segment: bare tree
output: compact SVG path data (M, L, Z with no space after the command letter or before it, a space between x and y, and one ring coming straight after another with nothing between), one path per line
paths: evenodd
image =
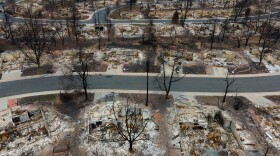
M12 44L16 44L15 39L15 33L13 29L12 28L13 23L12 22L10 19L10 17L6 12L4 8L4 11L3 22L0 28L0 30L1 28L3 32L3 36L7 39L11 39L12 43Z
M267 143L266 148L264 152L264 156L267 156L270 151L272 150L272 146Z
M112 29L113 25L112 21L108 18L110 12L110 8L108 6L106 9L106 19L107 33L107 38L109 43L110 41L110 36Z
M14 12L15 14L16 8L16 0L6 0L6 2L7 6L11 8L13 14Z
M143 10L143 15L146 17L150 19L152 19L152 18L150 13L151 9L149 2L150 3L148 0L147 8Z
M65 22L67 30L68 38L72 37L71 36L71 34L70 23L69 18L66 17L65 20Z
M114 126L117 130L121 138L122 139L118 141L127 141L129 144L129 151L133 151L133 145L135 141L142 140L146 140L149 138L145 137L144 132L147 126L147 125L151 120L152 119L145 120L143 119L141 110L140 108L136 108L136 104L135 103L133 107L129 102L129 99L127 99L127 103L123 110L124 111L120 110L120 112L125 112L124 114L118 113L115 109L114 104L113 107L113 111L115 119L115 121L118 121L116 125L115 123ZM121 123L120 121L120 118L122 117L124 118ZM122 115L116 115L117 113Z
M59 22L54 22L53 24L55 28L55 33L57 37L58 35L58 37L61 41L63 46L65 45L65 41L66 31L67 31L64 25L63 25L61 20L57 21Z
M245 23L244 26L245 31L244 29L243 34L243 35L245 38L245 47L247 46L249 41L252 36L256 34L256 33L255 29L256 31L255 25L252 21L251 19L250 21Z
M74 89L76 89L77 85L77 82L74 75L73 74L73 67L70 65L65 65L62 71L63 76L60 76L61 87L63 91L67 94L70 91Z
M71 18L71 28L72 32L75 37L76 43L78 46L79 42L79 37L80 33L79 28L80 24L79 19L80 14L79 16L78 10L75 5L76 4L70 4Z
M60 4L63 9L66 5L66 0L60 0Z
M239 16L240 18L241 13L243 13L243 12L246 8L247 6L248 8L249 0L242 0L238 2L237 2L233 10L234 20L235 22Z
M107 25L106 23L107 27L107 37L109 43L110 41L110 37L112 30L113 25L111 20L107 21Z
M227 72L226 77L224 81L226 82L226 86L224 92L223 101L221 102L225 103L226 101L227 94L230 92L230 88L231 86L235 81L235 79L234 78L230 78L229 72L228 74Z
M105 19L108 23L109 19L109 15L111 10L110 7L106 7L105 13L106 11L105 17Z
M136 4L137 2L137 0L129 0L130 11L131 9L132 11L132 6Z
M224 42L225 37L230 29L229 23L230 25L229 19L227 19L223 21L220 26L221 28L221 34L222 36L221 41Z
M88 79L88 74L90 66L91 54L87 53L85 53L85 51L80 48L78 54L78 61L76 65L75 63L73 68L75 73L76 72L78 75L78 77L81 84L82 89L83 87L85 98L85 100L89 100L88 95L88 91L87 91L89 86Z
M270 48L278 42L280 36L280 32L279 28L274 27L271 23L271 19L268 19L268 21L263 23L260 28L260 35L261 33L258 44L259 54L259 65L261 65L263 59L266 55L268 51L269 53Z
M31 12L30 12L28 21L27 19L23 26L20 30L20 40L24 45L30 49L32 50L30 51L23 48L25 47L20 47L22 50L22 52L25 56L27 58L32 62L36 64L39 69L41 65L41 59L44 54L50 51L51 47L52 47L51 43L51 39L53 36L53 32L49 30L45 27L44 26L42 21L33 16L32 16Z
M264 13L267 13L268 10L271 9L274 4L275 6L276 1L275 3L275 0L261 0L260 3L260 5L259 5L264 11Z
M120 33L122 38L122 41L124 41L124 35L125 29L123 28L119 28Z
M44 7L49 13L50 11L51 19L54 19L54 12L58 9L57 4L54 0L49 0L44 3Z
M71 58L72 59L70 64L65 64L64 66L64 70L62 71L63 75L61 79L62 83L62 87L65 91L75 89L78 87L83 89L85 100L89 100L88 92L88 88L90 85L88 81L89 72L91 71L95 71L98 67L100 63L92 59L93 57L92 58L93 53L89 52L87 52L83 49L80 47L78 53L77 51L76 55Z
M262 23L261 18L261 14L258 12L256 16L256 19L254 21L255 27L254 25L255 29L255 33L256 32L259 30Z
M145 42L145 34L143 34L143 44L144 42L146 43L149 45L156 45L157 43L156 35L155 34L156 32L152 18L151 20L150 18L149 25L146 30L147 30L146 33L147 31L146 35L147 33L146 38L147 36L147 41Z
M205 7L206 9L207 3L206 5L206 0L201 0L199 3L199 5L202 9L202 15L200 16L203 16L204 12Z
M217 22L217 19L213 19L209 22L212 23L213 27L212 31L210 35L211 49L213 49L213 44L215 41L215 34L218 20Z
M93 11L95 11L95 5L96 1L94 0L89 0L90 2L91 7L92 6Z
M147 86L146 91L146 106L148 106L149 96L149 75L151 64L154 65L154 60L156 55L157 47L156 45L149 45L148 52L147 50L146 63L146 71L147 75L146 79L147 77L146 81L147 85L146 83Z
M172 27L171 28L169 32L169 36L171 43L171 44L173 47L175 43L177 38L177 34L176 27L174 26Z
M224 2L224 8L223 6L224 10L228 5L229 8L230 2L231 1L227 0Z
M161 63L162 67L161 72L156 78L156 82L157 82L160 89L166 93L165 96L166 99L169 99L169 94L171 90L171 87L173 83L179 81L185 77L185 75L181 76L178 73L179 69L181 65L181 62L179 62L179 58L177 57L175 57L172 63L171 67L170 72L166 71L168 70L166 66L167 64L167 62L163 54L161 57L160 55L159 62Z
M183 28L187 17L188 12L190 11L193 5L194 0L186 0L185 3L184 15L182 16L181 17L181 24Z
M102 37L101 39L101 34L103 30L103 27L101 26L95 25L95 32L98 39L98 48L100 51L101 47L101 41Z
M245 20L244 18L246 24L247 20L248 22L249 17L251 14L251 8L247 7L249 8L246 8L245 13Z

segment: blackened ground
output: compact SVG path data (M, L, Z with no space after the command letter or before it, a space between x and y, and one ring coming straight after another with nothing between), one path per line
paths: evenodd
M274 95L276 96L266 96L264 97L274 102L275 104L280 105L280 96Z
M137 65L133 64L125 64L123 69L125 69L122 71L127 72L146 72L146 65L145 63L143 64L135 64ZM150 65L149 68L149 72L152 73L159 73L160 71L160 67L158 66Z
M49 64L44 64L46 65L42 65L40 68L34 67L27 68L22 70L22 72L21 76L27 76L36 75L47 74L51 74L55 72L53 68L53 65Z
M198 65L183 66L183 73L186 74L206 74L205 65L201 64L196 64Z

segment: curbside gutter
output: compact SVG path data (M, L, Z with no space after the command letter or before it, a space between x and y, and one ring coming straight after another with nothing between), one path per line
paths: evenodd
M116 73L98 72L89 72L89 75L94 75L107 76L105 75L112 76L146 76L146 73ZM1 80L0 79L0 83L8 82L13 81L31 79L37 78L50 77L62 76L64 75L52 74L45 74L43 75L26 76L22 77L13 79ZM252 74L232 75L230 75L231 77L238 78L262 77L279 76L280 76L280 72L276 72L274 73L270 73ZM224 78L227 76L225 75L211 75L193 74L188 74L184 77L199 78ZM159 73L149 73L149 76L155 76L159 75ZM79 75L75 73L74 73L73 75ZM180 74L180 76L183 76L183 74Z
M64 91L62 90L54 90L52 91L47 91L31 93L22 94L4 97L0 98L0 101L4 101L9 99L20 98L35 96L47 95L54 94L58 94ZM104 93L113 93L111 92L118 93L139 93L146 94L146 90L127 90L103 89L88 89L88 93L99 93L97 92ZM171 95L173 94L191 96L223 96L224 92L208 93L210 92L185 92L171 91ZM280 92L265 92L255 93L251 92L253 93L238 93L238 96L244 96L242 97L253 96L257 96L255 95L262 96L271 96L275 95L276 96L280 96ZM165 94L165 92L163 91L149 91L149 94ZM236 96L236 93L232 92L234 93L228 93L228 96ZM74 91L73 89L72 92Z

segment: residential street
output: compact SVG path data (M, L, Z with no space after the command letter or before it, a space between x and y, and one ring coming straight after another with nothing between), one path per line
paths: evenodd
M61 77L56 76L52 77L46 77L30 79L5 82L0 83L0 97L10 96L15 95L27 93L38 92L45 91L58 90L62 89L60 78ZM89 89L108 89L131 90L146 90L146 76L120 76L116 75L110 76L103 76L93 75L89 77ZM206 78L186 77L180 81L175 83L172 87L171 91L190 92L223 92L225 86L225 82L223 78ZM234 92L276 92L280 91L280 85L275 85L275 82L280 82L280 76L265 76L261 77L255 77L237 78L231 89ZM150 91L157 91L161 90L157 87L157 83L155 81L155 77L150 76Z

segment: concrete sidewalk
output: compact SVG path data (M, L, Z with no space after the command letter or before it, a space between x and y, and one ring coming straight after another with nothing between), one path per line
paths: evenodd
M264 107L275 106L278 105L264 97L265 96L271 95L280 96L280 92L264 92L262 93L238 93L238 96L242 96L246 98L257 106ZM57 90L53 91L46 91L42 92L30 93L18 95L11 96L0 98L0 109L4 109L7 108L7 104L9 99L21 98L26 97L43 95L58 94L64 91L60 90ZM99 89L89 89L88 92L91 93L96 93L100 94L109 93L115 92L113 93L140 93L144 94L147 92L144 90L119 90ZM194 96L192 97L199 96L223 96L224 93L215 93L197 92L172 92L169 94L174 95L179 95ZM163 91L149 91L149 94L165 94L165 92ZM234 93L228 93L228 96L236 96L236 94Z
M0 80L0 84L2 82L6 82L20 80L37 78L44 77L61 76L61 74L59 73L56 73L52 74L47 74L30 76L18 77L11 77L3 79ZM136 73L112 72L89 72L89 75L112 75L112 76L116 75L137 76L146 76L146 73ZM280 72L274 72L276 73L271 73L253 74L234 75L230 75L230 77L239 78L253 77L276 76L280 75ZM203 78L224 78L227 76L225 75L211 75L191 74L187 74L186 77ZM155 76L159 75L159 73L149 73L149 76ZM180 74L180 76L183 76L183 74ZM76 75L78 74L73 74Z
M272 101L262 96L255 94L257 95L251 94L253 95L249 95L245 96L245 97L257 106L264 107L272 106L276 106L276 104Z
M12 71L8 71L2 72L2 77L0 81L2 80L5 81L13 80L17 79L21 79L21 74L22 74L21 70L10 70Z

